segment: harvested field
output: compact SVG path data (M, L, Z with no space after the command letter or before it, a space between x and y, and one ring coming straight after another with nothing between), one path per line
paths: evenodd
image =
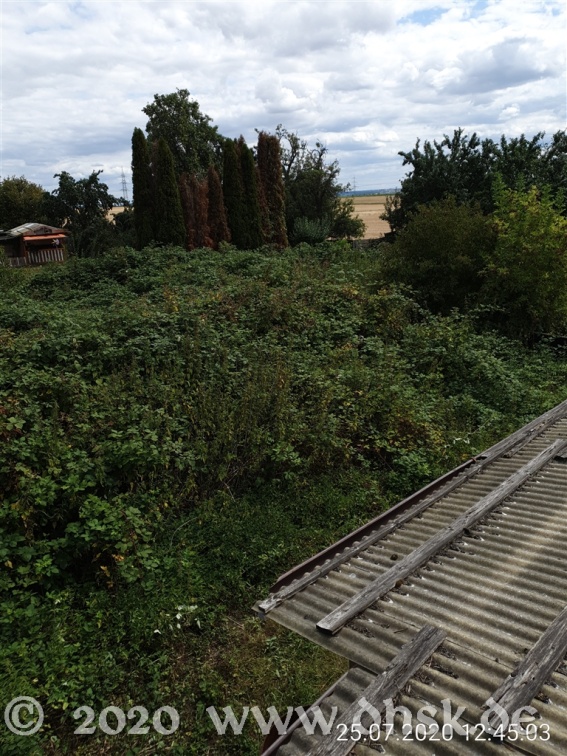
M367 196L358 196L352 197L355 209L355 214L364 221L366 228L364 239L374 239L382 236L390 231L389 224L379 217L384 212L385 204L388 195L369 195ZM122 207L113 207L107 215L107 219L112 220L119 213L127 208Z
M112 208L107 212L106 219L110 221L114 220L115 216L123 212L127 209L125 206L117 206Z
M372 239L380 237L389 232L390 228L388 223L379 217L384 212L385 204L388 195L369 195L367 196L358 196L352 197L355 209L355 214L363 220L366 226L365 239Z

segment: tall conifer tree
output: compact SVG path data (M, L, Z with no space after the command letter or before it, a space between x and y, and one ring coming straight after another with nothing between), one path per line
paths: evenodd
M172 153L164 139L159 138L155 155L154 175L155 195L155 240L161 243L185 246L185 228L180 195L176 178Z
M232 140L227 140L224 145L223 154L223 193L227 219L232 241L236 247L242 249L246 247L246 223L244 215L244 194L239 156L236 142Z
M207 174L208 192L208 220L209 232L212 243L214 249L218 249L220 242L226 241L230 241L230 232L228 226L224 203L222 186L219 174L214 166L210 166Z
M260 247L264 241L262 230L262 221L258 190L257 171L252 151L246 144L243 137L240 137L238 144L242 178L245 220L245 235L244 248L253 249Z
M258 138L257 155L259 175L268 212L270 235L267 240L281 248L288 246L285 216L285 189L282 172L282 159L279 139L274 135L269 135L264 132L260 132Z
M154 237L153 231L154 211L152 180L149 151L147 141L141 129L135 127L132 138L132 168L133 202L134 223L137 245L140 250L148 245Z
M196 216L194 198L191 190L190 175L184 172L180 177L178 183L186 235L186 247L189 251L197 246L196 241Z
M206 179L198 179L196 175L191 176L191 192L194 198L194 204L196 216L196 246L201 248L206 247L212 247L213 243L210 237L208 222L208 183Z
M213 241L210 236L208 214L208 179L198 179L196 175L183 174L180 180L179 185L185 223L187 250L205 247L213 247Z
M263 183L261 178L258 164L256 164L256 181L259 207L260 213L262 236L264 243L270 243L272 235L272 225L271 225L269 209Z

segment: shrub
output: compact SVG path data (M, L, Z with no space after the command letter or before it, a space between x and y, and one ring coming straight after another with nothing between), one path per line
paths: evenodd
M452 308L464 308L470 302L474 302L483 281L481 274L484 262L494 247L495 239L492 225L476 205L458 204L452 196L441 201L421 206L405 228L399 234L393 245L382 245L385 274L389 280L408 285L416 291L421 302L434 312L447 314Z
M303 242L310 244L317 244L326 240L329 236L331 229L331 222L327 219L310 219L306 217L295 218L291 240L293 244L299 244Z
M565 327L567 315L567 219L561 215L562 196L553 197L549 188L539 190L534 186L528 191L514 191L499 184L496 193L497 208L493 218L498 237L495 249L485 256L485 267L483 277L482 301L496 309L493 319L507 334L531 340L537 333L556 332Z

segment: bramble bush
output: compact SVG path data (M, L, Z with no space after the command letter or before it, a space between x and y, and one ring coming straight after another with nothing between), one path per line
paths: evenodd
M1 753L124 753L132 746L127 737L75 739L72 713L79 705L159 708L167 703L179 709L182 726L168 740L154 733L144 746L180 753L252 754L258 751L257 732L219 742L204 710L245 700L262 705L307 705L338 675L338 661L249 617L248 607L265 592L278 574L365 522L389 505L565 397L565 363L543 347L531 351L501 336L478 331L469 315L433 316L401 288L383 283L379 251L354 251L340 242L283 251L185 250L178 248L117 249L103 256L30 271L13 271L1 280L0 315L0 667L4 704L17 695L33 695L45 705L46 717L42 731L23 742L2 730Z

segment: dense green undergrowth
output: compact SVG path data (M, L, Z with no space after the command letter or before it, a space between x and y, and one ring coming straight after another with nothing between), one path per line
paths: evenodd
M170 249L116 250L104 256L31 272L0 269L0 614L2 707L15 696L34 696L45 708L45 724L37 735L21 739L0 730L1 754L102 753L257 754L259 733L250 726L241 737L218 736L205 712L206 706L306 706L339 675L343 664L307 642L253 618L250 608L280 573L351 531L399 499L565 398L567 371L562 355L542 345L535 349L476 328L473 316L428 314L404 291L382 284L379 251L357 252L340 243L276 253ZM81 705L124 708L174 706L180 713L180 728L172 736L74 736L73 712Z

